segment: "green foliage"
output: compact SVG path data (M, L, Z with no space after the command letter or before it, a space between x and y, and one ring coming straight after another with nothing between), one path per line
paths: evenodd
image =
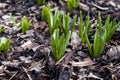
M73 9L78 7L80 0L67 0L67 6L69 11L71 12Z
M0 34L4 32L6 28L5 28L2 26L0 26Z
M45 3L46 0L36 0L38 6L39 6Z
M90 32L90 30L92 22L90 19L89 13L86 17L86 19L85 24L82 18L82 12L80 12L80 21L78 26L79 32L79 34L82 40L82 43L85 43L86 39L86 35L89 36Z
M22 33L24 33L28 30L29 30L31 23L31 21L28 21L26 17L24 16L21 21L20 24L21 29L22 27Z
M99 29L98 29L95 34L94 38L93 49L93 55L91 56L96 57L98 57L101 53L102 55L103 49L104 51L105 41L105 30L103 29L102 28L99 32Z
M70 19L69 14L65 14L65 15L59 12L60 11L55 11L54 15L53 13L49 12L48 23L49 28L51 37L51 43L52 47L53 57L57 60L59 60L64 54L64 52L67 46L68 45L72 30L73 30L76 22L77 16L74 16L72 21L70 21Z
M22 33L24 33L28 30L29 30L31 23L31 21L28 21L25 15L21 20L19 25L18 26L13 16L10 14L12 22L13 22L13 26L16 27L21 27L22 29Z
M2 37L1 39L0 37L0 51L7 51L9 48L10 44L10 40L5 38L6 37Z
M49 14L51 11L51 10L50 6L44 6L42 9L41 19L47 21L48 21Z
M86 37L86 41L90 55L93 57L98 57L101 53L102 55L102 53L104 49L105 43L105 30L104 29L98 30L100 29L96 30L96 32L94 36L94 41L93 46L91 46L90 41L89 42L88 37Z
M62 33L63 31L66 35L70 30L72 32L74 28L76 21L77 17L76 14L73 18L73 20L70 20L70 18L69 14L63 14L63 19L61 24L60 25L61 30L62 28Z
M101 17L99 12L98 17L98 27L102 27L103 25L103 27L106 31L106 42L108 42L111 38L115 32L118 27L119 27L120 23L120 22L117 23L115 19L111 21L110 20L110 16L108 16L105 22L105 25L102 24L102 22Z
M54 15L52 12L49 12L48 20L48 24L50 31L50 35L52 35L55 29L57 29L60 24L61 19L62 17L62 13L58 12L60 11L55 11Z
M51 37L51 42L53 55L54 59L59 60L64 54L66 48L69 42L71 34L71 31L67 31L69 32L65 35L67 36L65 36L64 32L61 36L60 33L59 29L56 29Z
M101 55L104 49L105 44L108 40L109 42L109 40L113 35L115 31L120 24L120 21L117 25L116 20L110 21L110 16L108 16L105 22L105 25L102 24L102 20L99 12L98 17L98 28L95 33L94 38L93 46L92 44L91 44L88 38L88 35L85 36L86 43L90 54L92 57L97 57Z
M10 19L12 20L13 24L14 27L18 27L16 21L10 12L9 16L10 14Z

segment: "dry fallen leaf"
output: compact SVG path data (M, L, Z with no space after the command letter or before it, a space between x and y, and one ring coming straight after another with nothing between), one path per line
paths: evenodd
M37 62L33 62L29 68L29 71L33 71L34 70L38 72L40 72L43 67L45 67L39 62L41 61Z
M71 43L70 43L72 47L73 45L73 48L75 48L79 45L81 41L79 35L78 36L77 32L72 32L71 39Z
M24 50L29 49L30 50L35 47L39 45L36 43L32 43L32 41L28 40L28 41L21 45L21 46Z
M29 60L33 57L30 57L20 56L19 59L25 63L31 63L33 61Z
M0 74L3 73L5 67L3 66L5 65L1 65L0 68Z
M5 3L0 3L0 8L4 8L9 5Z
M23 49L27 49L28 47L28 49L32 47L32 45L33 45L31 41L30 40L28 41L21 45L21 46Z
M73 66L77 66L82 67L89 66L95 64L90 58L85 58L83 61L79 62L74 62L73 60L72 64Z
M118 46L110 48L108 52L106 53L107 55L111 60L118 59L120 58L120 46Z

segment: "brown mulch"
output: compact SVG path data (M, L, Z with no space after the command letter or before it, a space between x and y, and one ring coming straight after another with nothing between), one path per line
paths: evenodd
M48 26L46 22L41 20L41 6L37 6L35 0L0 0L0 25L3 25L6 29L4 33L0 34L0 37L6 37L10 39L11 43L10 48L8 52L4 52L0 54L0 80L119 80L120 78L120 30L117 30L110 41L106 44L103 54L100 57L96 58L92 58L90 57L87 49L86 46L78 42L78 44L74 45L70 43L67 48L65 53L66 53L60 61L55 61L52 57L52 53L51 49L49 31ZM84 17L89 13L91 18L95 22L97 19L98 12L101 12L102 20L103 18L103 23L108 15L110 15L112 21L114 18L118 21L120 21L120 1L118 0L81 0L81 3L80 3L78 8L73 10L70 15L71 17L74 15L78 15L79 17L79 12L82 11L83 13L83 17ZM18 23L22 17L25 16L30 20L32 20L32 24L30 30L27 31L26 34L22 34L20 30L20 29L14 27L13 24L10 19L9 13L12 13L13 17L15 18ZM66 1L57 2L50 0L51 1L48 0L44 5L50 4L53 9L57 8L65 12L68 12L66 4ZM72 36L78 36L77 25L74 31L75 34Z

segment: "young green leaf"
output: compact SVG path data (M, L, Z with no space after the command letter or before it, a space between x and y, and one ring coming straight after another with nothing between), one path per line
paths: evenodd
M55 29L57 29L60 24L60 22L62 17L62 13L58 11L57 12L56 10L54 14L50 12L49 13L48 20L48 24L50 32L50 35L52 35Z
M105 25L102 24L102 20L99 12L98 17L98 26L97 24L98 28L95 33L94 38L93 47L88 38L88 37L91 25L90 19L91 18L87 17L85 22L85 26L84 28L82 17L82 13L80 13L80 23L82 24L79 24L79 30L80 36L83 42L84 41L85 41L87 45L89 52L92 57L97 57L101 55L104 49L105 44L113 35L115 31L118 27L119 25L120 27L120 22L118 23L117 24L116 20L110 21L110 16L108 16L105 22Z
M70 29L72 32L74 28L76 23L77 18L76 14L73 18L73 19L70 25Z
M51 11L51 10L50 6L44 6L42 9L41 19L47 21L48 21L49 14Z
M73 9L78 7L80 0L67 0L67 6L69 11L71 12Z
M2 26L0 26L0 34L4 32L6 28L5 28Z
M85 24L86 30L85 30L88 36L89 36L90 31L92 23L92 21L90 19L89 13L86 17L86 21Z
M1 39L0 37L0 51L7 51L9 48L10 44L10 40L5 38L6 37L2 37Z
M36 1L38 6L39 6L45 3L46 0L38 0Z
M69 12L68 14L64 14L63 16L63 20L61 24L60 22L60 27L62 31L65 35L70 31L72 32L75 26L77 17L76 14L73 18L73 20L70 20Z
M59 60L64 54L66 48L69 42L70 37L71 35L71 31L68 32L66 36L65 35L64 33L60 35L60 33L59 29L55 29L57 30L54 30L54 32L51 37L51 42L53 55L54 59Z
M93 55L91 56L96 57L97 57L103 52L105 44L105 31L106 30L102 29L102 35L99 31L98 29L96 32L94 38L93 51Z
M74 5L72 4L74 4L74 0L67 0L67 5L68 9L70 12L74 9Z
M32 21L28 21L26 17L24 16L21 21L20 24L21 29L22 27L22 33L24 33L30 28L31 22Z
M98 27L100 31L102 27L102 21L100 13L98 15Z
M15 19L10 12L9 16L10 14L10 19L12 20L13 24L14 27L18 27Z
M89 40L87 35L85 35L86 40L85 38L86 42L90 55L93 56L93 52L92 47Z
M104 25L106 32L106 42L108 42L115 32L118 27L119 27L120 23L120 21L117 25L115 18L113 21L110 21L110 17L108 16L105 23L105 27Z
M89 13L86 17L86 20L84 24L82 17L82 12L80 12L80 22L78 26L79 34L82 40L82 43L87 43L85 42L86 40L85 36L86 37L85 35L89 36L90 31L92 22L90 19Z
M83 35L84 29L84 23L82 17L82 12L80 12L80 22L78 26L79 32L80 37L83 39ZM81 41L84 42L83 40Z
M111 21L110 20L110 16L108 16L105 22L105 25L102 24L102 20L99 12L98 17L98 28L100 32L102 32L101 29L104 28L106 32L106 37L105 35L106 42L108 42L115 32L119 25L119 23L117 24L115 19Z

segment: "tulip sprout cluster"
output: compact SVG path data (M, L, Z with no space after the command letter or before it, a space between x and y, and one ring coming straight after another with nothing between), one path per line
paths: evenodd
M46 0L36 0L37 5L39 6L45 3Z
M53 58L57 60L61 59L65 52L67 46L68 46L72 31L73 31L77 21L77 17L76 15L71 18L69 13L62 13L61 11L57 10L53 12L50 7L51 6L44 6L43 8L42 6L41 20L43 20L47 22L49 27L49 31L51 40L51 44L53 56ZM97 57L101 55L103 53L106 42L108 42L111 38L115 32L118 27L120 26L120 22L117 23L117 21L115 19L111 21L110 18L110 16L107 17L104 24L103 25L102 20L99 12L98 16L98 20L94 36L93 43L91 42L89 38L92 26L92 20L90 18L89 13L83 21L82 12L80 12L80 16L78 26L79 35L82 41L82 44L85 44L87 46L89 53L91 57ZM16 20L10 15L13 22L13 26L20 27L21 27L21 32L25 34L28 29L30 28L31 22L24 16L21 20L19 25L17 25ZM4 37L0 38L0 51L7 51L9 48L10 44L10 40ZM67 6L69 11L71 12L73 9L78 7L80 0L67 0ZM42 5L47 0L37 0L37 4L40 5ZM0 28L0 33L4 32L5 28L1 27Z
M19 25L17 25L17 23L13 16L10 14L11 18L12 23L13 21L13 26L16 27L21 27L22 31L21 29L22 33L24 33L25 34L27 30L31 29L30 28L31 22L31 20L29 21L26 17L26 16L23 17L19 23Z
M71 12L73 9L78 8L80 1L81 0L67 0L67 3L66 1L68 11ZM36 4L39 6L43 5L47 0L36 0ZM61 0L52 0L58 2Z
M73 9L78 7L79 5L80 0L67 0L67 6L69 12L70 10L70 13Z
M19 26L22 28L22 33L26 33L26 31L30 29L31 21L28 21L26 17L24 16L21 21Z
M47 21L49 28L49 30L51 38L51 44L52 48L53 56L56 60L59 60L64 54L66 48L69 43L69 42L71 35L72 30L73 30L76 23L77 16L74 16L73 19L71 19L69 14L61 13L60 11L56 11L55 10L54 15L49 8L50 7L43 7L42 16L41 14L42 20L43 20Z
M0 25L0 34L4 32L5 30L5 28L4 27Z
M110 16L108 16L105 22L105 24L102 24L102 20L99 12L98 17L98 23L96 31L94 36L94 40L93 44L91 43L90 42L89 37L88 39L89 35L92 22L90 20L89 15L88 15L86 20L83 26L83 22L81 12L80 13L80 20L79 29L79 33L83 43L85 43L87 45L90 55L90 56L95 57L97 57L101 55L104 49L105 43L109 41L115 32L118 27L119 27L120 23L120 22L118 23L117 24L115 19L112 21L110 21Z
M51 11L50 7L45 7L41 10L43 10L42 15L41 14L42 19L47 21L48 23L49 28L50 32L51 40L51 44L52 48L53 56L56 60L59 60L64 54L66 48L69 43L70 37L72 32L74 28L76 23L77 18L76 14L74 17L73 15L73 19L71 19L69 13L67 14L59 12L61 11L56 11L55 10L54 15ZM116 28L117 29L120 24L120 22L118 23L117 24L116 20L110 21L110 16L108 16L105 22L105 24L102 24L102 20L100 14L98 14L98 23L96 27L96 31L94 35L94 40L92 44L88 37L90 36L90 32L92 24L92 20L90 18L89 13L86 17L85 21L81 18L83 18L82 16L82 12L80 12L80 21L78 25L78 28L79 34L83 44L86 44L87 47L91 57L96 57L100 56L103 52L104 48L106 42L108 42L115 32Z
M0 51L7 51L9 49L10 43L10 39L8 39L4 37L3 37L1 38L0 39Z
M19 25L17 25L17 23L13 16L10 14L10 17L13 23L13 26L16 27L21 27L22 31L22 33L24 33L30 28L31 22L32 21L28 21L26 17L24 16L21 20ZM0 40L0 51L8 51L10 46L10 41L11 43L10 39L4 38L6 37L1 37ZM5 30L6 29L2 26L0 26L0 33L3 33Z

